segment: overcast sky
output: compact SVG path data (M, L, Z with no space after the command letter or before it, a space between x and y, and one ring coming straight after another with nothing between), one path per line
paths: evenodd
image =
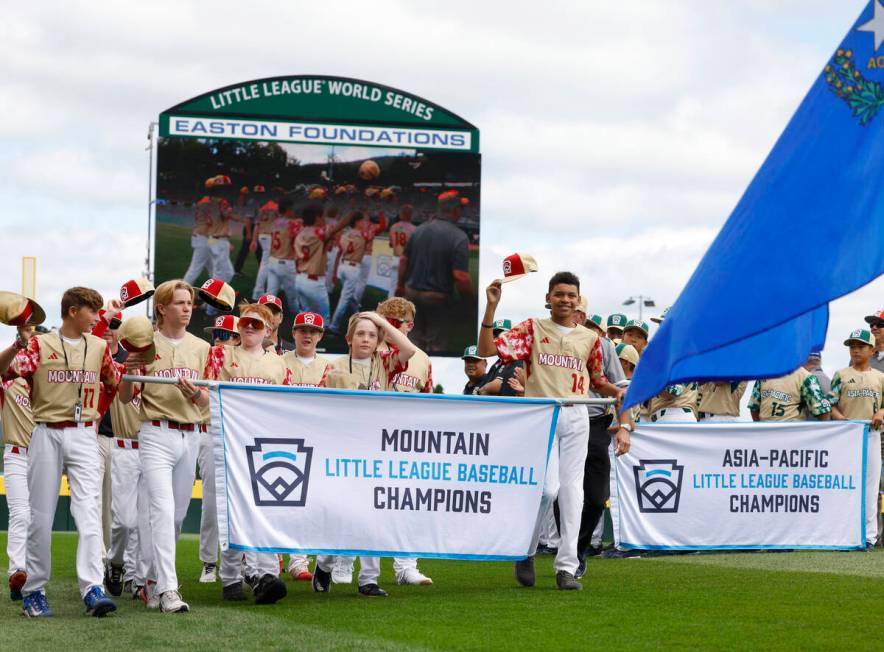
M542 313L545 283L551 273L567 267L580 275L592 312L612 313L628 295L649 294L661 308L671 304L822 67L867 0L797 0L576 2L448 2L443 5L394 1L350 2L102 2L85 2L4 4L0 33L0 242L0 288L20 290L21 255L38 257L38 298L56 324L60 294L70 284L90 285L109 296L144 267L148 186L147 127L161 111L195 95L240 81L287 74L326 74L359 78L402 89L440 104L474 123L481 131L483 162L481 284L498 276L502 257L519 250L533 254L541 273L506 287L499 315L520 319ZM841 341L866 315L884 306L884 281L880 280L833 304L824 366L831 372L847 360ZM452 392L464 383L460 361L435 361L436 379ZM856 256L872 244L857 240ZM0 338L10 340L11 330L0 326Z

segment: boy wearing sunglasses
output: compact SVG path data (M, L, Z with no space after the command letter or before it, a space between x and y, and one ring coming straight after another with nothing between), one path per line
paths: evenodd
M241 341L240 346L218 345L211 348L203 375L208 380L257 384L290 385L291 374L280 356L265 351L263 347L264 339L269 335L272 315L268 307L258 304L242 304L240 308L240 316L237 325ZM286 596L287 592L284 582L278 577L279 565L277 555L269 553L251 553L246 555L246 563L254 572L247 572L247 577L255 577L252 586L256 604L272 604ZM242 601L246 599L241 582L242 552L231 549L222 552L222 561L220 571L223 598L228 601ZM208 484L214 489L214 476L215 458L206 467L207 474L204 478L204 487ZM204 495L204 500L210 500L209 508L216 510L214 490L211 497Z

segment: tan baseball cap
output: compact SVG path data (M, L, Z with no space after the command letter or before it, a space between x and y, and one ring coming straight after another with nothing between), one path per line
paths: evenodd
M580 296L576 310L584 313L585 315L588 311L588 303L586 297Z
M45 321L45 311L34 300L12 292L0 291L0 322L10 326L23 326L27 324L37 325Z
M503 278L499 280L503 283L510 282L522 278L530 273L538 271L538 267L534 258L527 254L516 253L506 257L503 261Z
M123 321L119 331L120 345L130 353L143 354L145 361L152 361L155 355L154 327L150 320L144 315L129 318Z
M619 359L628 361L634 365L634 366L638 364L640 357L638 352L633 345L620 343L616 345L615 350L617 353Z
M236 300L236 294L232 287L222 280L210 278L203 284L199 290L200 297L207 303L217 309L225 312L229 312L233 310Z

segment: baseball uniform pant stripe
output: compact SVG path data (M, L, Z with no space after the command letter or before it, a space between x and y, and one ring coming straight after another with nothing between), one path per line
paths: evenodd
M188 283L193 285L202 272L206 269L210 274L212 270L212 255L208 245L208 238L204 236L192 236L191 241L191 245L193 250L191 262L183 278Z
M27 448L17 446L5 445L3 458L6 499L9 513L7 553L9 559L8 576L26 568L26 557L28 528L30 519L30 512L28 482L28 455Z
M558 498L560 521L560 540L555 561L555 571L576 572L578 563L577 548L583 502L583 475L589 435L589 425L585 406L566 406L561 408L547 467L540 507L530 550L535 550L539 541L541 518L554 500Z
M139 450L148 493L153 556L157 582L156 590L159 594L179 588L175 565L176 545L191 497L192 488L195 477L196 461L199 448L199 431L179 431L144 423L139 434Z
M29 447L28 485L31 505L31 519L28 530L27 553L27 581L23 589L24 594L42 591L51 577L51 534L62 473L66 468L70 490L70 507L78 532L76 567L80 592L83 597L91 587L101 585L103 581L103 547L99 507L96 498L100 490L100 468L98 445L94 429L82 426L55 430L39 424L35 428Z

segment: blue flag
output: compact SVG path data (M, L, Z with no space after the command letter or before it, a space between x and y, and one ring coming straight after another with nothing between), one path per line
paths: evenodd
M734 380L781 376L801 366L810 351L822 349L828 324L828 303L872 281L884 272L884 48L884 7L879 0L871 1L825 66L663 322L641 358L625 402L631 406L655 396L669 384L683 381Z

